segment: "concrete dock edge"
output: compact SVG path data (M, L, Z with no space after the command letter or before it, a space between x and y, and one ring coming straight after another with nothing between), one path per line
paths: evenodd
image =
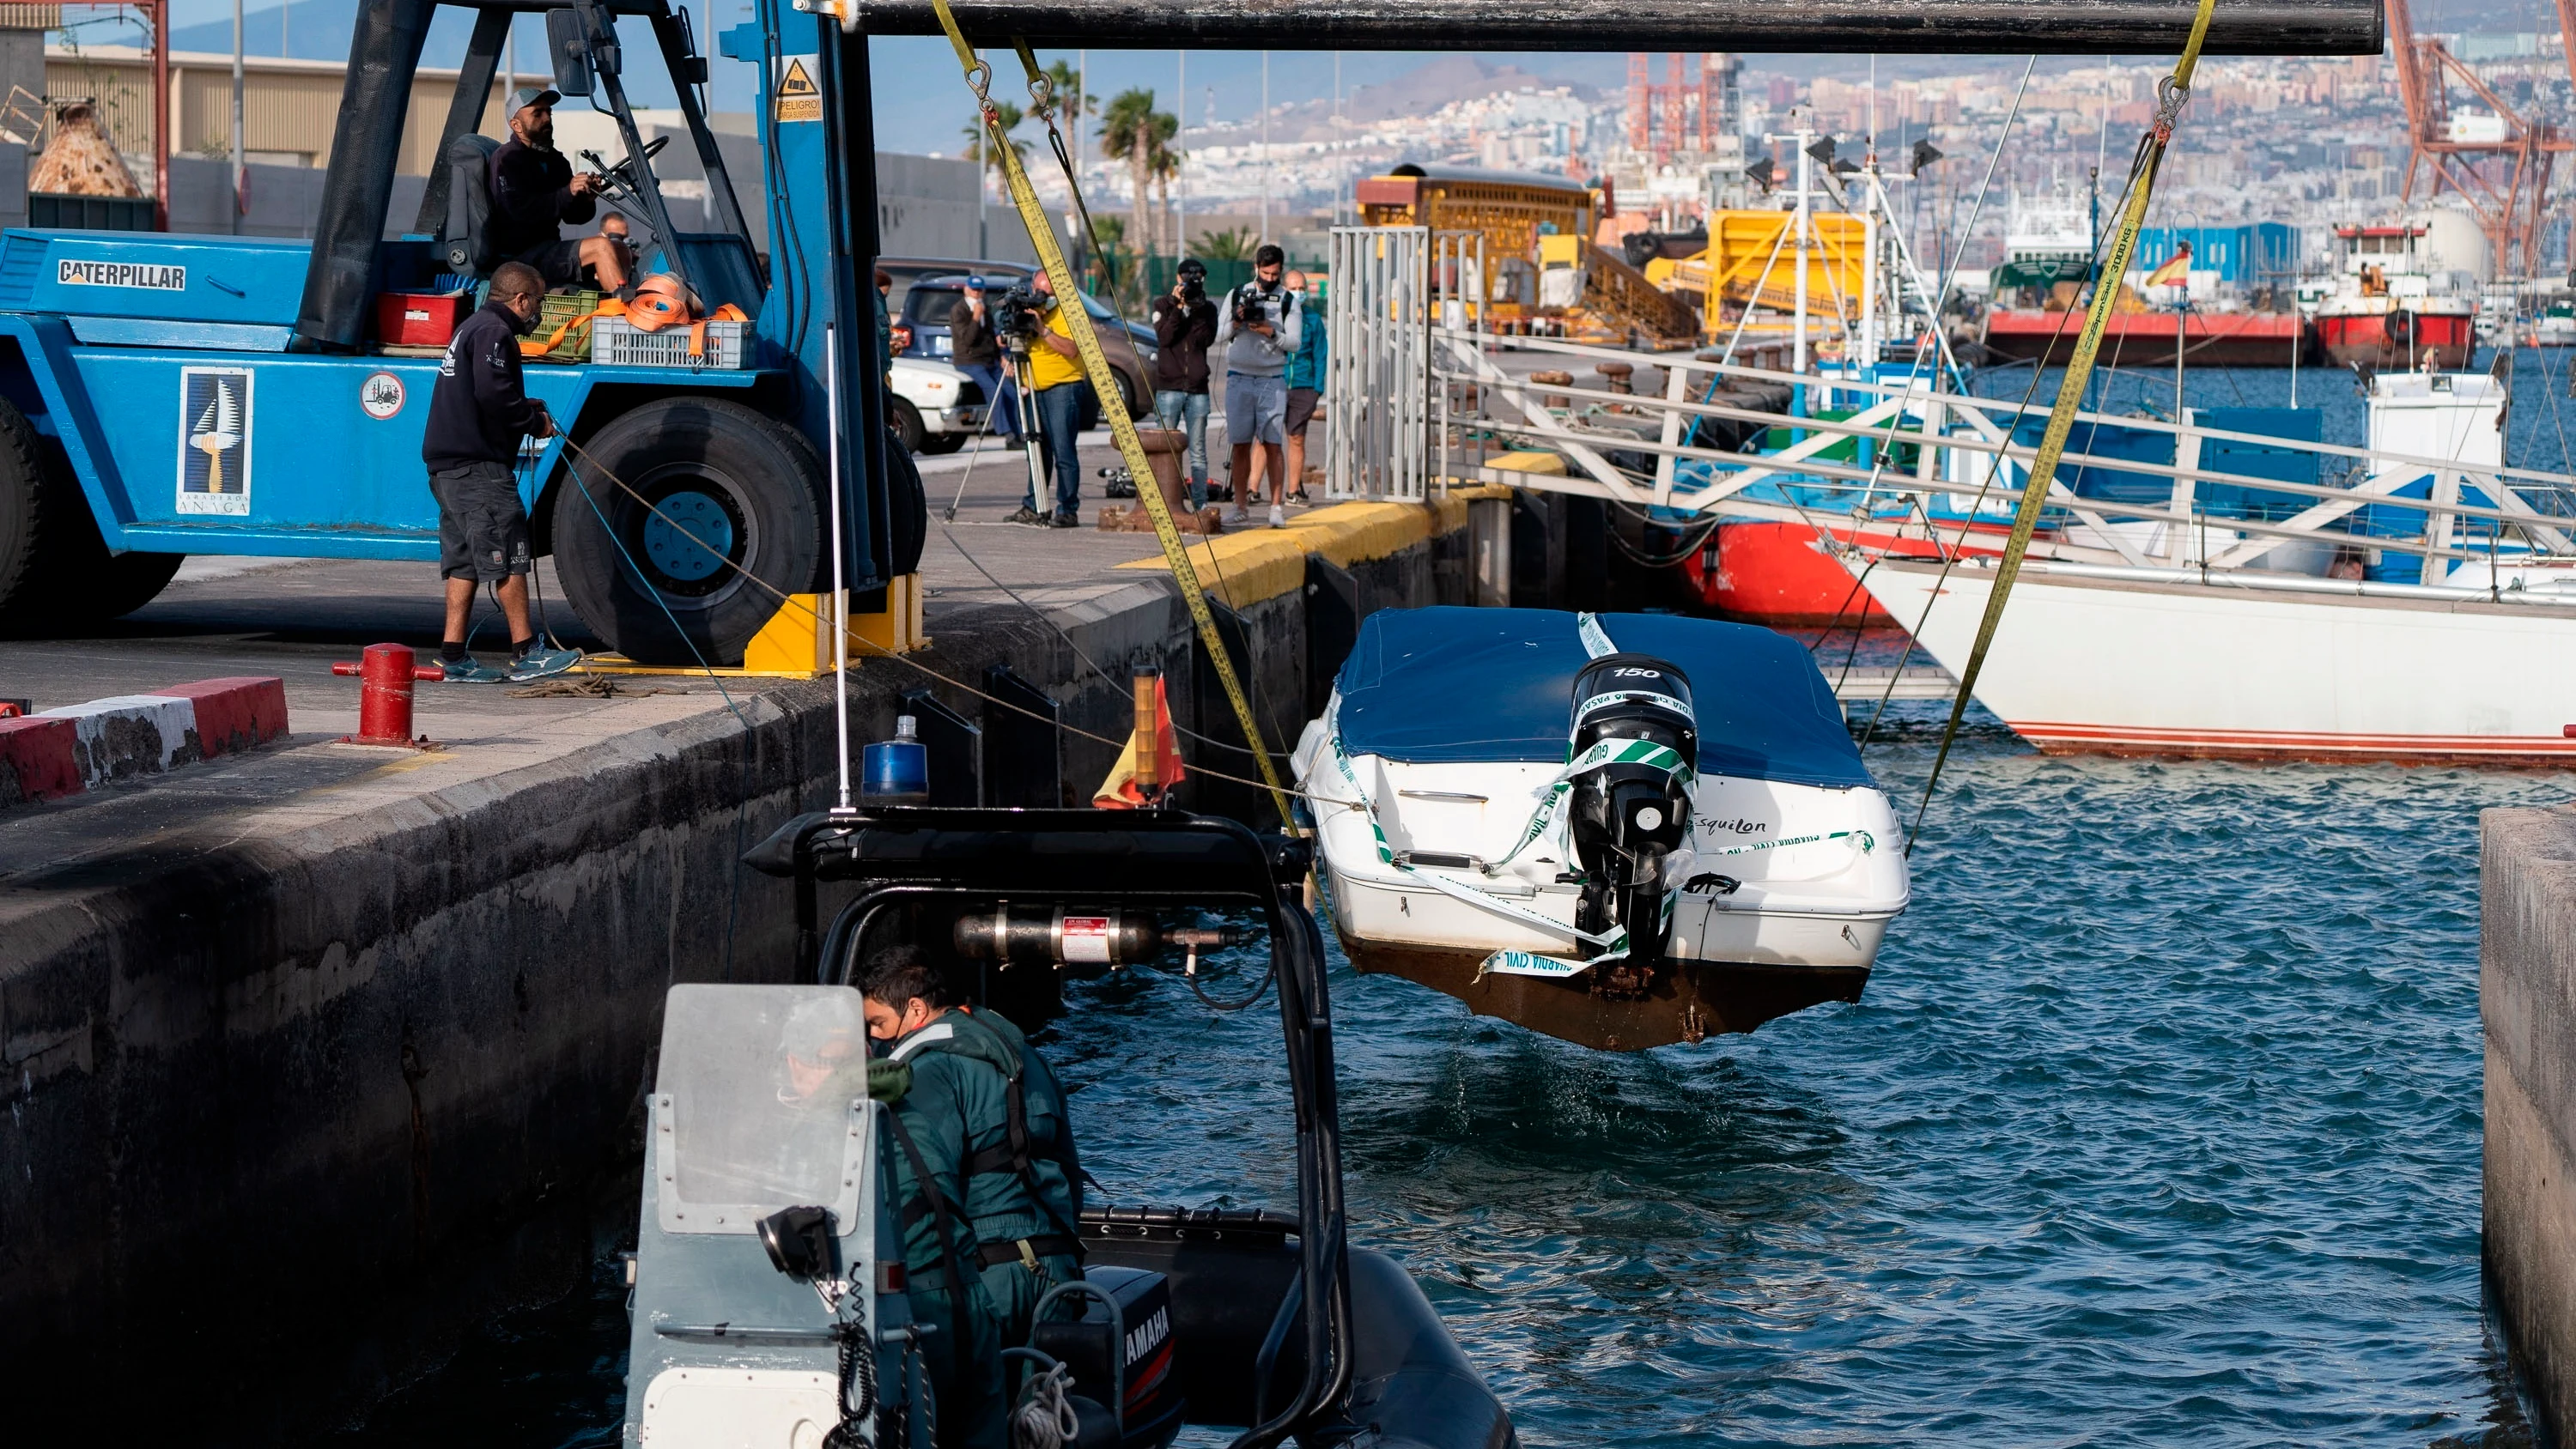
M2504 1324L2514 1364L2530 1388L2536 1414L2557 1444L2576 1434L2576 808L2491 809L2482 814L2480 998L2484 1045L2483 1265L2488 1291Z
M833 772L832 688L818 680L735 692L733 710L711 707L445 788L407 792L394 775L10 878L0 886L0 1363L41 1401L94 1405L145 1370L207 1443L298 1441L346 1425L497 1310L569 1292L628 1211L664 991L677 980L786 980L792 934L787 886L737 867L738 855L796 812L828 804ZM1133 719L1123 671L1149 663L1188 679L1197 642L1170 579L1141 574L1038 619L1015 607L962 607L935 619L925 664L958 681L1003 663L1059 700L1066 725L1118 737ZM1468 543L1463 506L1317 528L1317 540L1357 581L1362 609L1463 601ZM1293 730L1309 685L1304 575L1268 555L1304 546L1293 528L1261 541L1262 566L1231 579L1258 704ZM855 670L852 717L861 738L888 734L901 692L925 686L971 719L983 703L896 660ZM1115 752L1067 734L1062 776L1086 800ZM1114 677L1090 674L1066 638Z

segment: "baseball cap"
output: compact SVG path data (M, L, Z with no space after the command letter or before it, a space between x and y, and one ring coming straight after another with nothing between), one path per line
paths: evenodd
M1195 277L1204 278L1207 271L1205 264L1197 258L1185 258L1177 265L1176 274L1183 277Z
M986 278L979 274L968 276L964 282L965 289L980 291L987 290L988 286Z
M560 93L552 89L533 86L524 86L511 93L504 116L514 116L520 111L534 105L542 105L551 108L561 101Z

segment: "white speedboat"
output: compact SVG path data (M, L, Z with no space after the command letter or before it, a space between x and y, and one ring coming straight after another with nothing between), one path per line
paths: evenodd
M1445 607L1377 612L1366 620L1325 713L1303 733L1294 762L1314 818L1336 928L1360 970L1397 973L1536 1031L1598 1048L1628 1051L1737 1031L1826 1000L1858 1000L1888 925L1909 900L1908 873L1891 806L1862 765L1830 690L1802 647L1768 629L1681 617Z

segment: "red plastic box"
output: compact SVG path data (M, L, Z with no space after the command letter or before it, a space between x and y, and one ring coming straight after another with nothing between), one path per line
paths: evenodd
M387 292L377 295L377 339L384 344L414 346L445 346L464 317L471 293L436 294Z

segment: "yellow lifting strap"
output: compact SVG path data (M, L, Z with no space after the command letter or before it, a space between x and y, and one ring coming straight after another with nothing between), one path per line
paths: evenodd
M1148 512L1167 561L1285 829L1298 834L1284 786L1191 563L1127 410L1114 400L1122 398L1086 310L1075 299L1081 294L1015 148L1000 133L988 94L991 71L965 39L946 0L932 2L975 96L985 133L984 151L1000 161L1010 195L1059 299L1059 309L1128 470L1138 482L1137 494ZM1033 56L1024 44L1015 46L1034 84L1041 78Z
M2159 107L2151 130L2143 140L2121 222L2098 274L2092 299L2034 460L1966 668L1961 676L1915 825L1918 831L1967 707L2052 484L2131 259L2160 165L2183 108L2212 17L2216 0L2199 0L2195 20L2173 75L2159 84Z

